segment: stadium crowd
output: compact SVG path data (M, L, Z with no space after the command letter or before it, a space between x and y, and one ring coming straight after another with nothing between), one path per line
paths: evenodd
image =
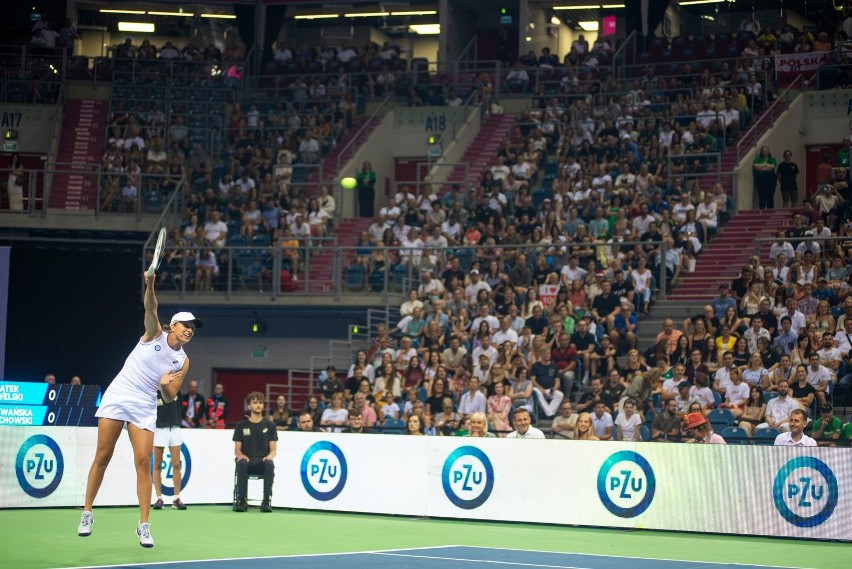
M795 217L789 238L770 259L757 259L699 315L683 323L666 322L654 346L638 351L639 316L649 312L657 287L670 285L690 266L727 217L730 201L723 185L705 182L715 166L708 157L735 142L775 96L771 55L788 49L792 33L794 51L823 48L822 34L751 29L740 34L736 57L719 65L682 62L675 72L649 64L639 76L617 81L604 68L613 48L602 39L590 47L580 36L562 62L548 51L526 54L501 77L511 92L531 93L534 108L522 114L481 179L462 185L399 186L361 237L349 270L361 271L367 284L378 291L397 267L419 276L395 328L382 331L342 379L332 369L322 381L312 425L340 430L349 422L348 412L361 410L365 427L402 420L406 429L440 435L480 429L507 432L519 408L529 411L533 422L549 422L556 436L639 439L676 440L681 436L681 420L691 411L738 426L750 436L764 428L786 430L790 411L801 406L813 416L830 412L832 397L847 393L852 377L845 370L849 346L842 310L852 310L852 298L847 300L849 253L845 246L802 239L806 230L821 238L848 231L845 199L822 188ZM181 103L135 103L132 112L115 100L104 166L108 178L105 208L133 208L139 192L129 188L140 173L151 174L147 190L168 194L183 180L190 188L183 225L172 230L169 255L160 274L161 284L177 285L182 278L202 292L215 286L229 254L223 245L259 245L266 249L245 271L261 290L270 283L277 249L296 278L307 243L328 234L337 205L326 187L315 193L305 173L332 149L358 112L352 98L380 96L393 84L414 105L460 100L458 89L440 78L402 88L411 75L393 45L292 50L280 41L271 70L287 78L280 99L270 102L243 97L231 105L219 154L191 137ZM495 78L482 72L471 83L485 101Z

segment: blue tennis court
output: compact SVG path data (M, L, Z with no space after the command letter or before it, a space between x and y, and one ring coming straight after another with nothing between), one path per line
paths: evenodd
M422 548L312 555L304 555L212 560L146 563L125 565L90 566L102 568L124 568L155 567L159 569L272 569L282 567L297 567L301 569L324 569L334 565L357 569L439 569L467 569L498 566L561 569L651 569L793 569L778 566L655 559L536 551L468 546L443 546Z

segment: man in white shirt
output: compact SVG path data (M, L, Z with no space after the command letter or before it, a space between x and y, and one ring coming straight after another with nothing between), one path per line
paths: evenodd
M390 227L395 224L396 220L401 215L401 211L399 207L397 207L395 198L388 198L388 204L380 210L379 215L384 222L386 227Z
M224 246L228 231L227 224L221 220L221 214L217 211L213 211L211 220L206 223L204 227L206 241L211 244L219 247Z
M492 334L500 328L500 322L496 317L490 314L488 305L483 304L479 306L479 314L473 321L471 330L478 332L481 324L484 321L488 323L490 331Z
M816 441L803 433L804 427L807 421L807 416L805 412L800 409L796 409L790 414L789 425L789 432L785 432L778 435L775 440L774 445L779 446L814 447L818 446Z
M496 332L493 333L491 340L493 345L498 346L502 346L506 341L511 342L513 346L517 346L518 340L518 335L516 331L511 328L512 320L507 316L503 316L499 322L500 329Z
M699 111L696 116L696 122L700 125L703 130L707 130L713 122L717 120L717 112L711 108L710 101L706 99L703 104L703 110Z
M476 303L477 295L480 290L486 290L490 293L492 289L487 282L480 280L480 275L478 269L473 269L470 273L470 284L465 287L465 298L471 304Z
M499 352L491 345L490 336L484 336L481 340L480 345L473 349L473 360L478 362L481 355L486 355L489 359L490 364L494 364L496 362Z
M730 372L734 367L734 360L733 353L727 350L723 355L723 367L720 368L715 372L713 390L719 393L724 398L726 394L727 388L731 385Z
M729 97L725 99L724 108L717 114L722 118L724 128L730 137L735 139L739 137L739 111L732 108L732 101Z
M569 259L569 263L561 268L561 279L564 286L570 289L573 281L578 280L583 280L588 273L586 270L578 266L579 259L576 255L572 255Z
M458 414L464 418L476 412L486 413L487 401L484 394L480 391L480 383L479 379L475 377L471 377L469 384L469 390L460 396L458 407Z
M648 229L651 223L656 221L656 218L650 214L647 203L642 203L640 207L640 215L634 218L632 224L633 227L637 236L640 236L648 232Z
M757 425L757 429L766 428L774 428L779 429L782 433L790 430L790 420L792 412L800 409L798 402L791 397L788 397L789 389L789 382L786 380L780 380L777 387L779 396L768 401L764 418L765 422Z
M834 344L833 338L830 332L824 332L822 338L822 348L818 350L820 365L828 369L832 383L836 381L841 362L843 359L843 354Z
M684 375L685 369L684 364L679 363L674 366L672 373L672 377L664 381L661 387L661 397L664 402L677 397L679 390L679 386L681 382L685 381ZM688 381L687 384L689 386Z
M491 167L490 170L495 180L499 180L500 181L504 180L511 170L507 165L506 167L504 158L501 156L497 158L497 164Z
M795 298L789 298L786 303L787 307L786 315L790 317L791 321L791 329L797 332L797 334L801 334L806 330L807 326L805 315L797 309L797 302Z
M743 337L747 340L749 352L752 353L759 350L758 343L758 338L766 338L771 344L771 338L769 332L766 328L763 328L763 320L760 316L756 315L752 317L752 318L750 327L744 332Z
M812 353L809 358L809 364L807 370L807 382L814 387L819 405L824 405L826 402L826 396L829 384L831 383L831 376L828 368L820 364L820 357L819 353Z
M544 439L545 437L542 431L536 428L531 426L531 418L529 410L523 407L520 407L515 410L513 419L516 430L508 434L505 438L524 439Z
M613 422L612 417L606 410L606 404L602 401L595 402L594 411L591 417L593 429L596 436L601 440L612 440L613 434Z

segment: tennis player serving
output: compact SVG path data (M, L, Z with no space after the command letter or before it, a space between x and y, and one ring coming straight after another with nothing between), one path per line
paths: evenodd
M156 394L159 389L165 402L171 402L178 394L189 367L189 361L183 349L184 345L190 342L202 322L188 312L179 312L173 316L168 326L160 325L157 313L157 301L154 289L156 275L145 273L144 320L144 334L126 360L121 370L106 390L96 415L99 419L97 449L88 477L84 508L78 528L78 536L91 536L93 521L93 504L123 427L126 423L133 451L137 480L137 490L140 512L140 520L136 532L142 547L154 547L148 520L152 495L150 464L156 419Z

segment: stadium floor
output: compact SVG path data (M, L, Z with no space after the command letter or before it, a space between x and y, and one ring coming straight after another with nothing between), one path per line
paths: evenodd
M79 509L24 509L0 511L1 556L4 568L19 569L87 567L152 567L158 569L270 569L278 567L321 568L332 566L351 568L394 569L537 567L572 569L707 569L768 567L783 568L848 569L852 546L844 543L647 531L634 531L472 521L444 520L371 515L280 510L264 516L256 508L245 514L236 514L227 506L192 506L184 512L167 509L151 512L155 548L141 549L135 536L136 508L96 508L93 536L82 538L76 536Z

